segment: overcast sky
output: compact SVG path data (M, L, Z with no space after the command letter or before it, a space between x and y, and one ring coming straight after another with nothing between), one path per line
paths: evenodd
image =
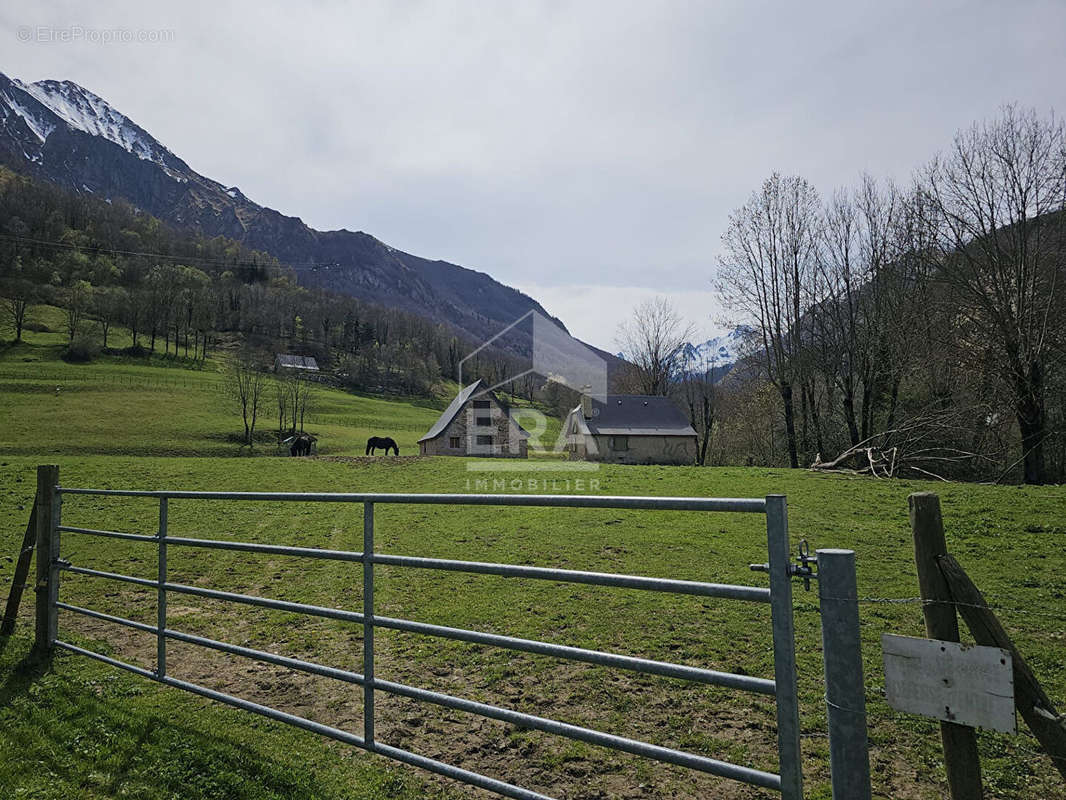
M187 2L152 9L148 3L5 2L0 9L1 72L24 80L71 79L105 98L200 172L317 228L363 230L400 249L481 270L536 297L580 338L611 349L617 323L642 299L665 293L708 335L728 316L716 305L711 285L727 215L773 170L804 175L826 194L864 172L904 181L963 125L994 114L1006 101L1066 112L1066 2L696 2L381 1L292 4ZM167 43L101 43L93 30L166 31ZM81 42L27 42L23 26L73 30Z

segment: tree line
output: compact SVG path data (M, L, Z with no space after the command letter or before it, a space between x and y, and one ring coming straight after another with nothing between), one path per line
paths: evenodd
M208 238L173 228L119 200L110 201L74 194L0 168L0 321L19 342L37 304L49 303L62 308L70 358L89 358L108 345L114 325L127 327L132 337L131 355L180 357L201 365L220 343L250 348L259 355L260 368L268 368L275 351L314 356L335 381L358 390L428 396L442 379L454 379L460 360L475 347L443 323L323 290L299 286L292 271L272 257L224 237ZM513 373L514 355L489 348L464 367L464 376L481 377L494 383Z
M690 344L694 331L665 299L642 303L619 329L617 342L629 363L620 383L623 391L674 396L699 435L698 462L848 470L876 475L1047 483L1066 481L1066 134L1058 118L1008 105L998 118L960 130L947 150L916 171L905 188L869 176L824 198L805 178L774 173L729 217L715 285L735 324L748 333L743 355L726 375L712 357L705 361Z
M729 218L716 284L728 308L755 329L748 364L731 375L733 390L751 393L751 406L783 445L779 452L791 467L849 468L881 475L1001 479L1015 474L1028 484L1062 480L1066 472L1066 378L1063 367L1066 325L1066 139L1060 120L1010 106L998 117L958 132L949 148L917 171L911 184L904 188L868 177L825 198L803 177L774 174ZM759 381L772 388L774 403L766 404Z

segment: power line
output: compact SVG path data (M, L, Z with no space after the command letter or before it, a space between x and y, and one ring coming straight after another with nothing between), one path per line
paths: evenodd
M133 257L142 257L182 262L191 261L223 267L232 266L243 266L261 268L275 266L274 264L247 260L231 260L192 255L185 256L151 252L126 250L97 245L86 245L42 239L14 234L0 232L0 240L24 244L39 245L84 252L103 253ZM277 266L293 269L313 269L334 265L311 262L299 264L277 262Z

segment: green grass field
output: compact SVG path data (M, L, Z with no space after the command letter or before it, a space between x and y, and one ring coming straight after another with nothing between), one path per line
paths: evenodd
M454 798L486 795L237 710L223 707L62 652L44 669L27 662L33 611L25 606L16 636L0 643L0 795L33 798ZM219 406L206 373L174 368L103 362L82 367L56 361L54 345L31 336L27 344L0 354L0 587L5 593L33 497L36 463L59 463L64 486L254 490L469 492L475 478L507 477L507 491L565 492L572 474L556 471L492 475L468 473L466 459L437 458L363 459L218 458L240 450L226 439L238 418ZM789 495L792 540L857 550L862 598L908 599L918 594L906 510L909 492L934 489L942 497L949 546L985 593L1053 699L1066 706L1066 490L882 481L764 469L604 466L580 490L606 494L725 496ZM378 676L770 770L776 770L773 706L767 698L409 634L378 631ZM380 614L773 677L766 606L559 583L378 567L376 607ZM379 551L765 585L747 564L766 559L763 520L754 516L704 513L379 505L375 513ZM377 722L379 740L565 798L742 798L772 796L729 782L498 723L380 695ZM883 798L938 798L946 793L936 722L891 711L881 694L880 634L924 635L919 604L863 602L862 621L875 795ZM362 606L359 565L171 547L170 578L178 582L357 610ZM358 626L174 595L169 606L171 628L361 671L362 640ZM348 505L230 503L174 500L170 504L170 532L181 535L348 549L361 548L361 508ZM174 643L168 660L171 674L360 733L360 689ZM414 403L323 392L317 413L324 454L359 455L365 431L396 433L404 453L438 413ZM804 761L808 797L829 798L817 595L797 585L795 598ZM1066 798L1064 783L1020 723L1020 735L978 734L989 797ZM153 532L158 509L148 500L69 496L63 507L64 524L136 532ZM151 669L155 653L154 637L63 612L60 637ZM150 545L64 534L63 556L78 565L154 578L155 554ZM154 591L68 574L62 588L63 601L155 623ZM57 399L51 379L70 374ZM84 420L92 412L115 422Z

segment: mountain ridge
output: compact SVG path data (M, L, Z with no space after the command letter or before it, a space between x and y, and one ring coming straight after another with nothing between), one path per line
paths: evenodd
M131 119L91 91L71 81L44 80L29 84L0 73L0 162L18 172L51 182L78 193L89 193L108 199L121 197L135 207L176 226L210 236L223 235L274 256L293 270L301 284L335 291L371 302L410 311L449 325L476 340L486 338L532 309L566 328L531 297L492 278L488 273L403 252L364 232L346 230L318 231L297 218L251 201L235 186L227 186L199 173Z

